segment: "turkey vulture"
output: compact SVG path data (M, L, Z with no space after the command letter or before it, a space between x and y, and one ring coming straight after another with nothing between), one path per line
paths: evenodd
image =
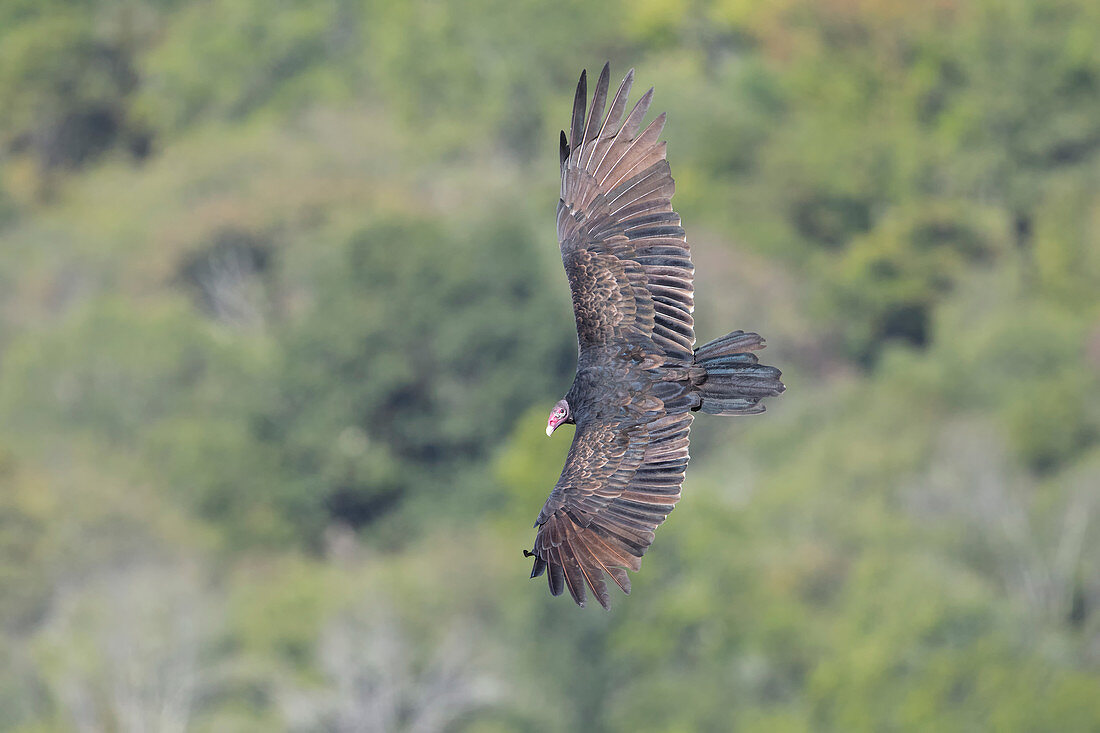
M760 364L752 352L765 346L759 334L735 331L694 350L693 309L693 267L684 231L670 202L674 189L664 143L657 140L666 118L663 113L641 130L654 90L645 93L622 122L634 73L627 73L604 116L610 67L605 64L596 86L588 116L586 74L582 71L575 95L569 138L562 130L560 146L561 188L556 221L562 259L572 295L579 349L577 374L570 389L549 414L547 436L564 422L577 425L561 476L537 518L534 548L523 553L534 560L532 579L548 571L549 590L557 597L567 588L576 603L585 606L587 586L605 609L609 603L605 573L625 592L631 591L627 570L637 571L655 532L679 500L688 458L688 435L695 410L718 415L748 415L765 411L760 399L784 392L778 369Z

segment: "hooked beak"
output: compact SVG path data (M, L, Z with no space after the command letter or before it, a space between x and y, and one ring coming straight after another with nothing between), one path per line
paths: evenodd
M568 421L570 410L567 401L563 399L558 401L548 418L546 432L548 438L562 424Z

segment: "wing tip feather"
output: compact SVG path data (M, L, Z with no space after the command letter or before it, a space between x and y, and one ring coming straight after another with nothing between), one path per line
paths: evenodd
M587 104L587 69L582 69L575 92L569 142L573 150L580 148L583 141L583 134L585 123L585 115Z

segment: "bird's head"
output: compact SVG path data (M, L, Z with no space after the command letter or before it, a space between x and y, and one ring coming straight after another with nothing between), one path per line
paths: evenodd
M566 399L560 399L551 411L548 419L546 431L547 436L551 436L558 426L564 423L572 422L572 416L570 407Z

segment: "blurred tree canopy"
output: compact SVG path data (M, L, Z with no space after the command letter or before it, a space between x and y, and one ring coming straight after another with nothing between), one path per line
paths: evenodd
M0 731L637 730L1100 730L1100 67L1100 6L1088 0L905 3L891 0L659 0L583 3L158 0L12 1L0 3ZM576 335L553 232L558 129L566 125L576 75L606 61L655 89L697 271L700 338L743 327L764 333L791 389L759 419L697 421L684 501L659 533L630 596L607 613L579 610L526 580L530 524L557 477L568 440L543 438L541 421L572 378Z

